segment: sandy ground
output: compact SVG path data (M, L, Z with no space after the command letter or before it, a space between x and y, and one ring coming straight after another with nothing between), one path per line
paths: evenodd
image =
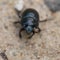
M18 17L16 13L15 14L14 5L15 1L18 1L16 0L0 0L0 53L4 51L5 49L5 53L7 56L8 60L60 60L60 12L57 12L54 14L51 13L48 8L44 3L43 0L24 0L25 3L24 8L23 10L27 8L31 8L30 7L35 9L39 12L40 18L40 20L48 19L48 21L46 22L40 23L40 26L39 26L41 29L42 30L41 33L37 34L34 35L31 39L27 39L26 36L21 39L19 38L19 34L20 26L15 26L13 23L13 22L18 21ZM4 60L5 59L0 56L0 60ZM54 18L50 20L51 17L52 17ZM23 34L24 36L24 33Z

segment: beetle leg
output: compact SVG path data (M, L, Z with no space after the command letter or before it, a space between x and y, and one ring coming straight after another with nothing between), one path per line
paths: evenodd
M46 19L44 20L38 22L45 22L49 20Z
M41 32L41 29L38 27L35 28L39 30L37 31L34 30L36 34L37 33Z
M20 21L17 21L13 23L15 24L20 23L18 24L22 23Z
M38 27L37 26L38 32L37 33L41 31L42 30Z
M23 28L21 28L19 32L19 37L22 38L21 32L25 29Z
M35 33L33 30L32 36L31 34L28 38L29 39L33 38L32 37Z

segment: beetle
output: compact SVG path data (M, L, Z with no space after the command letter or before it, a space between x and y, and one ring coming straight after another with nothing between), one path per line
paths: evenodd
M35 9L29 8L27 9L22 13L21 17L19 16L19 12L18 13L19 18L21 18L21 21L16 21L16 22L14 22L16 25L17 23L21 24L22 28L20 29L20 31L19 31L19 36L20 36L20 38L22 38L21 32L25 30L28 35L31 34L28 38L30 39L35 33L39 33L42 30L39 28L39 23L40 21L39 21L39 15L38 12ZM37 29L37 31L34 30ZM31 34L32 33L32 34Z

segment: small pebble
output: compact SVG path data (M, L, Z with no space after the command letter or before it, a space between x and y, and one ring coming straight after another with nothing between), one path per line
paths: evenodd
M19 11L21 11L22 10L24 5L24 1L22 0L18 0L15 4L15 9Z

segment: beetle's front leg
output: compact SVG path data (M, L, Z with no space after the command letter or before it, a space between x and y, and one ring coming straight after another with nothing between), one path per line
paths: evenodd
M31 34L28 38L29 39L33 38L32 37L35 33L33 30L32 36Z
M41 32L41 29L38 27L37 26L38 32Z
M36 34L37 33L41 32L41 29L38 27L37 26L34 30Z
M19 32L19 37L22 38L21 32L25 29L23 28L21 28Z
M15 24L17 24L20 23L18 24L22 23L20 21L16 21L16 22L13 23Z

